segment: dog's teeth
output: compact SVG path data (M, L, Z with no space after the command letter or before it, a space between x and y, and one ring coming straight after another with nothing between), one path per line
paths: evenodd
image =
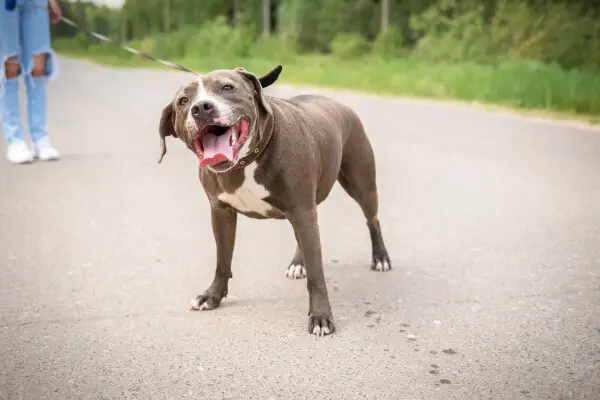
M238 137L238 133L235 127L235 126L230 128L231 132L230 139L230 145L233 146L237 143Z

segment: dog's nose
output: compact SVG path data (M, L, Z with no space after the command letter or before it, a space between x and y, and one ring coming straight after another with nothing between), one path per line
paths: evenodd
M213 113L215 109L215 104L209 101L198 101L193 107L192 105L191 112L192 116L196 117L205 116L209 115Z

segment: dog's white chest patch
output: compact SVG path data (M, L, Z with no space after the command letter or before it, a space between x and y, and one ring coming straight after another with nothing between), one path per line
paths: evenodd
M263 185L257 183L254 177L255 172L258 166L255 161L253 163L244 168L244 180L241 186L232 193L222 193L218 195L218 199L228 204L235 209L241 212L251 212L266 216L268 212L272 209L271 205L263 200L271 194Z

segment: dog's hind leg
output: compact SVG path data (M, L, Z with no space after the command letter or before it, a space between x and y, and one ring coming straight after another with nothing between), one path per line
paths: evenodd
M387 271L391 269L391 261L384 242L378 217L378 193L377 189L375 160L371 144L363 131L357 133L347 143L344 149L341 168L337 180L344 189L360 206L366 219L372 244L372 270Z

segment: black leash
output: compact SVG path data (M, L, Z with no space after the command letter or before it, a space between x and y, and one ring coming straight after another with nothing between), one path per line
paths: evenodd
M134 54L158 63L172 69L199 75L198 73L176 63L171 62L154 57L146 53L128 46L99 33L87 30L72 20L65 17L61 16L60 21L80 31L101 41L115 46ZM5 8L10 11L16 8L23 8L25 5L16 4L16 0L5 0ZM30 5L50 12L47 7L41 6L33 2Z

